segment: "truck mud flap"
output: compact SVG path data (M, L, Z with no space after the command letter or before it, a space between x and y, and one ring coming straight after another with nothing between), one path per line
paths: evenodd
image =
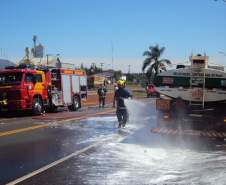
M151 129L152 134L153 133L156 133L170 135L178 135L195 136L205 137L214 138L226 138L226 132L209 131L205 131L191 130L182 130L176 129L160 128L155 128Z

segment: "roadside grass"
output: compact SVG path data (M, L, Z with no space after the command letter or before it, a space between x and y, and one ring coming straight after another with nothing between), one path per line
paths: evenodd
M142 88L140 84L128 83L127 85L127 89L132 92L134 98L146 98L147 96L145 89L143 87ZM112 85L108 85L107 87L108 93L106 94L112 93L113 96L114 90L114 86ZM89 90L89 92L96 93L97 89L91 89L93 90Z
M136 84L132 83L134 84L127 84L127 88L133 93L134 98L146 98L147 96L145 89L143 87L142 88L140 84Z
M143 90L132 90L133 96L135 98L146 98L147 96L146 92L144 91L146 90L141 91Z
M132 83L133 84L128 83L127 86L128 89L133 90L139 90L137 89L142 90L145 88L141 87L141 85L140 84L136 84Z

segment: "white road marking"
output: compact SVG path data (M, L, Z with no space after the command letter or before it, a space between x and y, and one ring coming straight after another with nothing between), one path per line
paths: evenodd
M110 138L106 139L104 139L101 141L97 142L82 149L78 151L76 151L71 154L64 157L49 164L40 168L40 169L34 171L23 176L8 183L5 185L14 185L30 178L47 170L53 167L58 165L58 164L62 163L67 160L71 158L79 155L85 152L94 147L100 146L99 145L111 140L119 142L123 140L125 138L123 137L119 138L115 140L114 138L120 136L117 134L113 134Z

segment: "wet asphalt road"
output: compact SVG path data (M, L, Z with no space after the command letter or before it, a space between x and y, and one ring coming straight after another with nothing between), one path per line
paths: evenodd
M49 127L0 139L0 184L4 184L42 167L66 156L73 154L70 158L50 168L19 183L20 184L95 184L185 184L226 184L226 151L225 142L221 143L211 140L199 138L183 137L175 137L163 136L151 133L150 129L155 126L156 122L155 111L153 107L152 100L148 99L147 101L132 101L128 103L130 114L130 120L125 129L117 129L117 121L115 115L109 115L98 117L93 117L80 121L71 121L66 124L51 123ZM89 148L86 147L94 145Z

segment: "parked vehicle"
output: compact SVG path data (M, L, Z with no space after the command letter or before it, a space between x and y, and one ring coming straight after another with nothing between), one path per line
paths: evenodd
M147 97L158 96L159 94L156 90L155 86L152 84L148 84L150 85L147 85L146 89Z
M89 89L98 87L103 84L105 84L106 80L106 77L102 75L95 74L95 75L88 76L88 87Z
M86 73L82 70L78 70L58 68L40 68L23 64L19 66L15 67L11 67L1 70L0 71L0 112L6 111L31 110L33 114L37 115L41 114L44 110L55 110L59 107L68 106L69 110L75 111L81 107L81 99L87 98L87 78Z

